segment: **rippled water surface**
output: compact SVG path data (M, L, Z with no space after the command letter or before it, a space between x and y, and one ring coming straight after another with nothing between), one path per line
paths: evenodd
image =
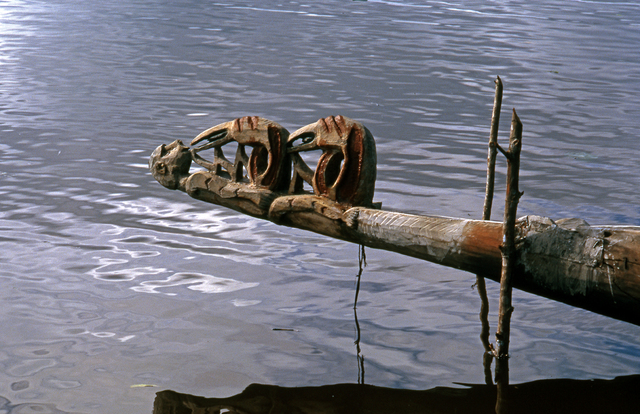
M155 392L165 389L205 396L229 396L256 382L284 386L311 386L358 381L353 304L359 247L251 218L162 188L147 172L148 155L157 145L179 139L187 141L207 127L249 114L276 120L291 131L327 115L342 114L363 122L376 137L378 160L376 198L386 210L480 218L484 193L485 162L495 75L505 83L501 139L508 137L510 109L515 107L524 124L520 214L583 218L593 224L640 224L640 148L637 131L640 117L640 6L633 2L567 1L228 1L0 1L0 380L1 412L128 413L151 412ZM366 384L415 390L484 382L477 292L472 289L475 276L382 251L368 249L358 306ZM511 383L557 378L604 379L640 373L640 328L516 291L512 330ZM494 217L501 216L504 165L500 167ZM493 326L497 320L497 284L489 282Z

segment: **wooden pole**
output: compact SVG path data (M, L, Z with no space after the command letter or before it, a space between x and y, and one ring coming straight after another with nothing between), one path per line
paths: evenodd
M485 195L482 220L490 220L491 216L495 177L495 167L497 152L497 142L502 99L503 85L499 75L495 81L495 92L491 123L487 162L487 175ZM481 300L481 307L479 316L482 326L480 337L484 348L483 360L483 364L485 375L485 382L489 385L493 384L491 377L491 367L492 357L491 348L489 340L490 332L490 327L488 319L489 309L489 303L486 291L486 285L485 278L480 275L476 275L476 287Z
M490 220L492 207L495 177L495 167L498 143L497 141L501 107L503 90L503 85L499 75L495 81L495 94L494 101L491 124L489 145L487 163L487 176L483 214L482 220Z
M496 371L497 393L496 414L508 413L508 402L509 370L508 365L509 351L510 319L513 311L512 300L512 286L511 279L516 258L515 237L515 226L518 202L522 194L518 191L520 158L522 135L522 124L514 109L513 111L508 152L504 153L508 160L506 196L503 229L503 244L501 249L502 263L502 270L500 284L499 320L496 336Z

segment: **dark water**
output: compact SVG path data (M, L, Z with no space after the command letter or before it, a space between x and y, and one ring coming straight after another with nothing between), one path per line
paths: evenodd
M358 246L260 221L163 189L147 172L148 155L157 145L179 139L187 141L206 128L248 114L276 120L291 131L334 113L362 121L376 137L378 156L376 199L388 210L480 218L483 200L486 150L496 74L505 83L501 139L508 137L510 108L515 107L524 125L520 213L583 218L593 224L640 224L638 121L640 117L640 6L633 2L567 1L520 2L514 1L228 1L0 1L0 380L0 411L16 413L151 413L155 392L166 389L212 397L232 396L254 382L282 386L317 386L358 381L353 304ZM358 306L366 384L417 391L484 381L478 295L472 288L474 276L382 251L368 250ZM640 328L517 291L512 326L511 383L549 379L609 379L640 373ZM496 323L497 285L489 281L492 326ZM500 217L502 184L498 187L494 217Z

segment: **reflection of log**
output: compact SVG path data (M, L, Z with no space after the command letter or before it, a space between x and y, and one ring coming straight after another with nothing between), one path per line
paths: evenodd
M252 384L240 394L227 398L204 398L168 391L158 392L154 404L154 414L211 414L225 412L251 414L290 413L303 414L355 414L362 413L377 414L400 413L406 414L419 413L466 413L473 414L496 413L494 408L496 396L495 387L487 385L473 385L456 388L439 387L424 391L402 390L356 384L342 384L313 387L288 388L275 386ZM565 414L580 413L635 413L640 403L640 395L637 391L640 386L640 376L629 376L608 380L543 380L510 386L511 413L561 413Z
M210 140L208 144L190 149L179 141L158 147L151 156L150 168L155 178L167 188L184 191L194 198L233 209L245 214L370 247L388 250L499 280L501 268L502 223L404 214L375 209L372 202L375 177L375 147L370 132L359 123L344 117L329 117L289 135L284 128L264 119L247 117L209 129L194 141ZM640 325L640 227L592 226L578 219L553 220L529 215L516 223L516 264L512 278L513 287L616 318ZM315 171L308 167L299 154L312 149L323 151ZM236 159L233 163L224 158L221 147L232 140L237 143ZM192 160L211 170L189 173ZM214 148L214 162L205 161L199 153ZM313 187L313 194L303 191L304 182ZM245 152L245 147L253 148L250 157Z

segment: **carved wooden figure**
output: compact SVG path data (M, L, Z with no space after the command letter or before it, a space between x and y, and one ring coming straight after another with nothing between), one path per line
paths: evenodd
M330 116L295 131L290 137L287 144L287 150L292 156L294 171L293 189L288 192L294 195L301 187L300 179L304 179L312 186L315 194L343 204L365 206L372 205L375 183L377 161L373 136L362 124L351 119L341 116ZM312 172L301 157L300 152L309 151L318 149L322 150L316 169Z
M191 146L204 142L205 144L191 150L194 161L219 176L223 176L226 171L231 181L238 183L248 178L251 185L260 188L264 188L274 191L286 188L289 181L289 173L286 149L286 143L289 135L288 131L275 122L259 117L245 117L215 126L204 131L191 141ZM232 142L238 143L234 161L230 162L224 155L222 147ZM214 162L207 161L200 156L200 152L214 147ZM246 155L245 146L250 146L252 150L250 156ZM244 175L243 168L248 174Z

